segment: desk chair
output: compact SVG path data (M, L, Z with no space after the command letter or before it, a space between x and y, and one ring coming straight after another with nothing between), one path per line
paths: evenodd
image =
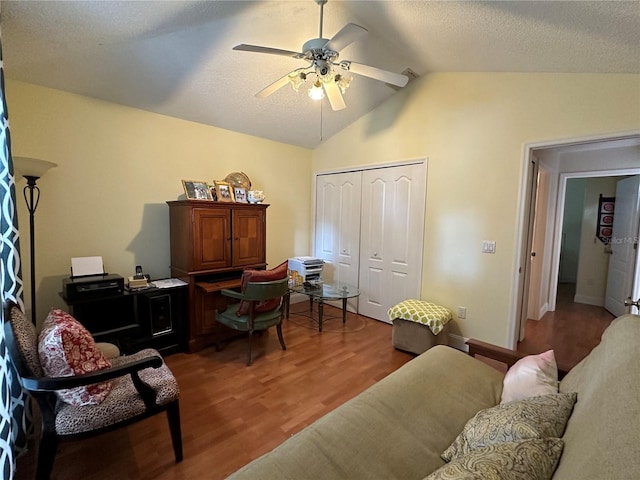
M251 365L252 361L251 354L251 339L254 331L264 331L275 325L282 350L287 350L282 333L281 322L286 305L288 289L288 278L278 280L263 282L248 282L243 293L227 289L221 291L222 295L240 300L240 302L228 306L226 310L216 312L216 320L230 328L248 333L247 366ZM247 308L248 302L248 313L243 313Z

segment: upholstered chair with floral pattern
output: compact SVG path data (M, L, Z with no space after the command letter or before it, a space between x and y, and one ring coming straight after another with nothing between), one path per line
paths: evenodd
M156 350L146 349L131 355L109 358L103 355L77 321L64 312L52 310L39 337L35 327L15 303L7 303L5 307L5 337L8 350L24 388L37 402L41 413L42 423L36 478L49 479L52 470L58 445L61 440L78 439L118 428L166 411L176 463L183 459L179 404L179 389L175 378Z

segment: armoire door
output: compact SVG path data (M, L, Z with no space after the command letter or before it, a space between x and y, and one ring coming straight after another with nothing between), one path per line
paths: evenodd
M411 298L420 298L422 269L426 184L426 171L424 163L368 170L363 171L359 284L361 293L359 301L359 313L378 320L389 322L387 314L388 309L401 301Z
M325 282L339 282L357 286L359 275L359 257L361 194L361 171L336 174L319 175L316 180L315 256L325 261L322 277Z

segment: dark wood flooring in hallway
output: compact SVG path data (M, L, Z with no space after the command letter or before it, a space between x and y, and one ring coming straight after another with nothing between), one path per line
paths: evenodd
M600 341L602 334L615 317L602 307L576 303L573 300L575 293L575 284L559 284L556 311L547 313L539 320L527 320L524 340L518 344L517 350L526 353L539 353L553 348L558 364L571 369L590 352Z

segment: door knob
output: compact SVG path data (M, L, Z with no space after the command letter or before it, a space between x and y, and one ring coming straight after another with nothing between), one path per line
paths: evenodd
M640 309L640 299L633 301L631 297L629 297L624 301L624 305L628 307L631 306L633 306L639 309Z

